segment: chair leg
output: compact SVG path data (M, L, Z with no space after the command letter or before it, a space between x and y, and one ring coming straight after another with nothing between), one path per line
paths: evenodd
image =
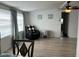
M31 57L33 57L34 47L34 42L33 40L32 48Z
M13 53L15 56L15 44L13 40Z

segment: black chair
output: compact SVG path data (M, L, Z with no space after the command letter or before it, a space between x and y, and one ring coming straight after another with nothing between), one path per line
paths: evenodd
M26 34L25 34L27 39L34 40L38 39L39 37L40 39L40 31L34 26L28 26L30 27L26 26L25 28L26 32Z
M24 58L25 56L32 57L33 57L34 45L34 41L32 40L13 40L13 54L17 56L19 55L19 52ZM27 48L26 43L30 43L30 44ZM21 44L22 42L22 46Z

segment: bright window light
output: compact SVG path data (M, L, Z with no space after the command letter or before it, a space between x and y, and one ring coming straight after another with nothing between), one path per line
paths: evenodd
M9 10L0 9L0 28L1 38L3 38L7 36L11 35L11 16L10 18L11 14Z
M17 14L17 19L18 29L19 33L21 31L23 31L23 23L24 25L23 18L23 14L19 12Z

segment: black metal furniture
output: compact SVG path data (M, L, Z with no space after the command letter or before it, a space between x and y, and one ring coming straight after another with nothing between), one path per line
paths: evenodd
M19 55L19 52L24 58L27 54L28 57L33 57L34 45L34 41L32 40L13 40L13 54L17 56ZM30 43L30 44L27 48L26 43ZM22 43L22 45L19 44Z

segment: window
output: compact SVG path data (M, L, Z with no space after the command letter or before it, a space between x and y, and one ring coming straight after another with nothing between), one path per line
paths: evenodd
M0 10L0 30L1 38L11 35L11 16L10 18L11 15L9 10L1 9Z
M23 18L23 13L19 12L17 12L17 19L18 29L19 33L21 31L23 31L23 23L24 25Z

